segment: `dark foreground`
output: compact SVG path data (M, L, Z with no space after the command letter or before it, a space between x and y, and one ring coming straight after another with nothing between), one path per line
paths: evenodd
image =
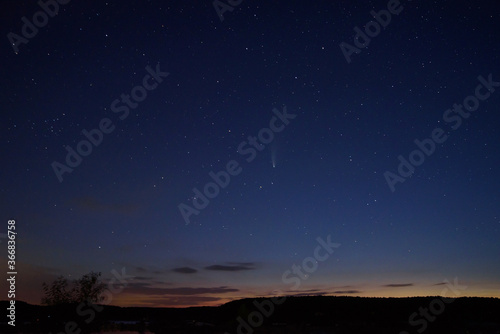
M139 333L278 333L306 333L311 334L330 333L411 334L415 333L500 334L500 298L461 298L444 300L440 297L390 298L330 297L314 296L316 297L289 297L277 300L273 303L268 299L247 299L234 301L218 307L196 307L180 309L164 308L125 308L86 304L74 304L50 307L31 305L21 302L16 302L16 315L15 328L7 324L4 317L0 323L0 333L59 333L69 334L102 333L118 331L129 331ZM7 302L0 302L1 309L5 310L8 306Z

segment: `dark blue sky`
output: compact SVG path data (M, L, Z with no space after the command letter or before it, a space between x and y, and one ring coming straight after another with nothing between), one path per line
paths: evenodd
M19 299L39 304L42 284L60 274L73 279L93 270L109 279L112 270L125 271L136 278L113 302L118 305L180 306L215 305L237 298L277 294L346 294L358 296L404 296L441 294L443 280L457 280L468 287L461 295L499 297L500 279L500 183L499 170L500 122L499 5L494 1L401 1L398 7L396 1L245 1L224 13L221 21L211 1L73 1L59 5L58 14L41 23L35 36L11 46L12 33L22 38L25 21L43 20L42 8L34 1L4 1L0 6L2 93L0 204L5 233L8 219L17 220ZM328 236L340 246L295 285L301 274L286 272L303 263ZM396 13L365 48L354 42L357 26L362 32L373 17L371 11L387 13L388 6ZM195 209L192 199L213 180L208 173L226 171L228 162L236 175L224 174L218 192L204 208ZM399 156L407 161L423 157L409 177L398 175ZM67 149L85 154L71 168L66 162ZM425 141L433 154L415 153L415 140ZM359 49L347 61L340 46L343 42ZM180 203L190 208L189 225L179 210ZM387 172L406 181L388 185ZM453 111L453 106L467 103L472 111ZM98 129L91 145L83 132ZM436 128L442 143L428 144ZM68 171L57 177L53 164ZM284 109L291 116L283 122Z

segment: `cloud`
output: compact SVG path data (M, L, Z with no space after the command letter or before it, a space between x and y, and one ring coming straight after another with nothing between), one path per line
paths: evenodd
M334 294L358 294L363 292L359 290L350 289L346 290L338 290L331 292L318 289L310 289L308 290L302 290L299 292L290 294L290 296L298 297L303 296L320 296ZM293 292L297 291L295 290L290 290L286 291L287 294Z
M309 289L307 290L301 290L300 293L311 293L311 292L315 293L320 291L322 290L316 289ZM288 290L286 291L287 293L296 292L296 290Z
M136 211L140 207L137 205L128 204L110 203L106 203L99 200L93 197L88 196L86 197L82 197L76 198L70 201L71 204L76 206L84 210L96 212L101 212L125 214L130 214Z
M218 297L204 296L184 296L180 297L170 296L162 297L141 298L140 306L147 307L177 307L199 305L206 305L207 303L211 303L216 302L222 299Z
M357 290L339 290L332 292L335 294L358 294L362 292L363 291Z
M151 286L151 284L150 283L140 282L129 282L127 285L127 289L136 289L147 288Z
M205 288L207 287L179 287L175 288L153 287L147 283L141 283L130 283L127 287L127 293L135 294L150 295L176 295L189 296L205 294L220 294L234 292L238 292L238 289L229 288L225 286L215 287Z
M254 264L252 263L228 263L231 265L213 265L205 267L204 269L208 270L217 271L227 271L232 272L248 270L254 270Z
M190 267L178 267L180 268L175 268L171 270L178 273L186 274L190 274L198 272L199 271L195 269Z
M411 283L406 283L402 284L391 284L383 285L383 287L389 287L393 288L406 287L412 286L415 284Z
M316 292L307 292L297 293L290 296L296 297L313 296L322 296L328 293L323 291L320 291Z

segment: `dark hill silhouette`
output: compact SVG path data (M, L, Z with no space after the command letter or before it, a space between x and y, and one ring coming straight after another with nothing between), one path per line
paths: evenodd
M429 314L424 333L451 333L500 334L500 299L467 297L459 298L448 304L441 310L437 308L439 297L385 298L312 296L308 297L289 297L280 305L274 305L274 311L269 305L269 299L264 298L236 300L217 307L161 308L103 306L96 306L95 318L87 324L85 320L89 320L92 308L88 305L80 306L80 314L76 313L79 305L73 304L54 306L38 306L16 301L16 331L20 333L55 333L66 332L63 324L74 321L82 333L116 330L149 331L157 334L168 333L239 333L255 333L371 333L393 333L398 334L402 331L417 333L422 329L425 316L418 315L420 308L430 309L430 304L438 315ZM0 332L5 333L13 328L2 322ZM409 316L417 312L413 325L409 323ZM8 306L7 301L0 301L0 307L5 310ZM255 303L267 306L258 311ZM248 326L241 325L243 320ZM253 320L249 319L253 313Z

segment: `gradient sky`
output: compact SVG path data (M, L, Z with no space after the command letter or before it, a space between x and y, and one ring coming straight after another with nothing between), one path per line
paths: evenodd
M456 129L442 115L476 91L480 76L500 82L500 7L497 1L401 1L399 14L347 63L339 44L354 44L355 26L364 31L373 11L387 10L388 1L243 1L220 20L211 1L70 1L15 52L7 34L22 34L23 17L32 22L35 14L43 9L34 1L4 1L0 4L2 116L0 136L2 234L7 232L7 219L17 220L18 300L40 303L42 281L51 282L58 274L73 279L91 271L100 271L107 280L113 270L135 276L123 291L114 295L112 305L169 306L218 305L234 299L277 294L319 294L365 296L409 296L442 294L445 279L467 286L461 296L500 296L500 130L500 88L495 89ZM392 192L383 174L387 172L397 173L400 155L407 159L419 140L429 139L434 128L442 128L447 139ZM233 159L242 171L186 224L178 208L181 203L192 206L193 188L201 189ZM107 118L115 128L60 182L52 166L55 160L64 165L68 146L74 149L85 137L81 131L97 128ZM328 239L341 245L297 286L283 281L283 274L315 253L319 238ZM265 128L282 109L296 116L248 163L249 154L238 154L238 147ZM170 73L147 84L159 84L134 108L112 103L142 84L148 68ZM2 279L1 291L8 289Z

